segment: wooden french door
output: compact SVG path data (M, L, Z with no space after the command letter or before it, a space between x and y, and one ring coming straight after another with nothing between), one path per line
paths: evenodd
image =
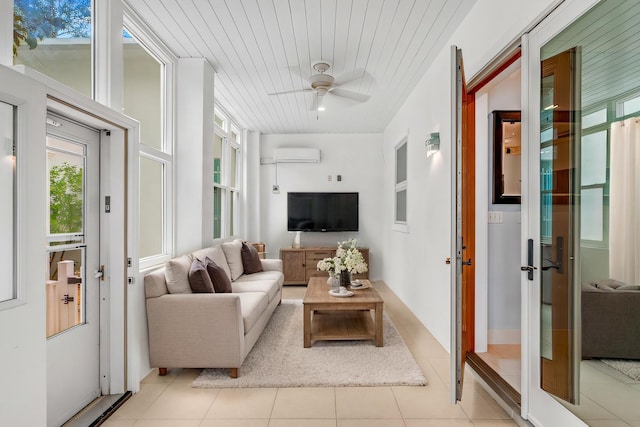
M564 400L575 403L578 395L578 354L577 324L574 311L579 299L577 287L579 236L579 197L580 193L579 158L579 123L580 101L578 97L580 89L579 51L574 48L542 61L541 68L541 98L540 201L541 210L540 223L541 289L540 313L541 345L540 364L542 389Z
M452 93L453 113L453 122L452 170L456 176L452 179L454 205L452 205L454 222L452 235L455 246L455 266L453 270L452 309L451 380L456 385L451 387L451 399L453 403L461 400L463 387L464 367L467 353L473 350L475 309L474 282L475 272L474 268L475 248L475 143L473 121L469 120L469 115L475 113L474 96L467 91L464 70L462 51L452 46L452 76L455 89Z

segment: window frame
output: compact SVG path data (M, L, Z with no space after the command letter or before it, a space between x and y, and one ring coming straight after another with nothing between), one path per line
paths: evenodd
M240 127L228 112L216 103L214 107L214 140L216 135L222 139L222 147L220 161L221 174L219 183L214 182L213 177L211 178L213 191L217 188L222 192L220 214L220 236L215 235L215 215L216 209L214 196L213 217L213 239L225 238L242 234L240 219L241 207L243 157L242 156L243 134ZM236 154L234 176L232 175L231 166L231 158L234 150ZM221 118L222 126L217 123L216 118ZM232 141L232 134L236 134L236 139Z
M144 145L140 140L139 147L139 156L163 164L163 240L161 253L139 258L139 270L144 270L165 263L173 257L175 252L175 222L175 209L174 188L175 184L174 165L175 140L174 135L174 108L175 70L177 59L137 16L125 5L123 12L123 27L139 44L150 55L161 64L162 71L161 96L161 135L162 141L159 149Z
M394 146L394 178L393 225L393 230L398 232L409 233L408 208L408 178L409 174L408 161L408 137L404 137ZM403 191L406 193L404 210L407 217L404 221L398 220L397 216L398 212L398 194ZM399 166L399 158L398 153L404 146L406 153L404 160L405 179L402 181L398 181Z

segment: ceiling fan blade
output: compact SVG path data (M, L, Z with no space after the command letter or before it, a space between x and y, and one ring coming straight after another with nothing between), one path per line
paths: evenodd
M336 79L335 84L338 86L343 86L348 85L355 82L366 82L370 81L375 80L371 74L367 72L364 68L359 68L351 72L342 74Z
M317 93L315 93L312 98L311 102L310 102L308 107L309 111L316 111L317 113L318 103L318 97Z
M366 102L370 97L369 95L344 89L338 87L334 87L329 93L337 96L350 99L359 102Z
M313 89L298 89L296 90L284 91L282 92L270 93L267 95L278 95L295 93L302 92L306 92L313 91Z

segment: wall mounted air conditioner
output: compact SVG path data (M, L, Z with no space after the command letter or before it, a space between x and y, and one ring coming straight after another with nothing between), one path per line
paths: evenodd
M320 150L316 148L292 148L274 148L273 159L275 163L320 163Z

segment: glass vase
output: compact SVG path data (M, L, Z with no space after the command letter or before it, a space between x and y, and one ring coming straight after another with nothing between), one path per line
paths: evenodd
M343 287L347 288L350 286L351 282L352 276L351 272L346 271L342 271L340 274L340 286Z
M340 283L339 278L335 273L331 272L329 274L329 278L327 279L327 283L330 289L336 291L340 290L339 289Z

